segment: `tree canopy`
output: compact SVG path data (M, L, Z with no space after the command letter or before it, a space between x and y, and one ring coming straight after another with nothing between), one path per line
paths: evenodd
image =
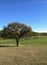
M30 34L28 33L32 31L31 27L28 26L24 24L16 23L18 22L14 22L7 25L7 26L3 28L3 37L6 38L15 38L17 43L17 47L18 46L18 42L20 38L28 34Z

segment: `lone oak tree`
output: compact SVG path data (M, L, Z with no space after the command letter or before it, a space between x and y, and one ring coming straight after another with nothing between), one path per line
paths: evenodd
M19 44L19 39L23 36L27 34L27 33L32 31L31 28L24 24L16 23L18 22L14 22L9 24L5 27L4 26L3 33L4 38L15 38L16 40L17 47Z

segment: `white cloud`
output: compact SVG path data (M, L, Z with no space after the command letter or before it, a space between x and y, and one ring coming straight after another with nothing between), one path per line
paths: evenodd
M37 32L42 32L47 33L47 30L42 30L38 31L34 31Z

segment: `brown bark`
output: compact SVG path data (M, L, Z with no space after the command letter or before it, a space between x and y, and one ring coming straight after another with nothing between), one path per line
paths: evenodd
M19 44L19 42L18 44L19 40L16 40L16 44L18 48Z

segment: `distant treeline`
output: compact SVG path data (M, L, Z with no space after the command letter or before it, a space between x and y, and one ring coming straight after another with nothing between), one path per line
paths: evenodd
M35 32L31 31L33 32L28 32L28 35L23 36L26 37L36 36L47 36L47 33L41 33ZM0 29L0 38L3 38L3 34L4 34L2 29L1 31ZM9 35L9 37L10 37L10 36Z
M30 33L33 35L31 36L47 36L47 33L43 33L34 32Z

